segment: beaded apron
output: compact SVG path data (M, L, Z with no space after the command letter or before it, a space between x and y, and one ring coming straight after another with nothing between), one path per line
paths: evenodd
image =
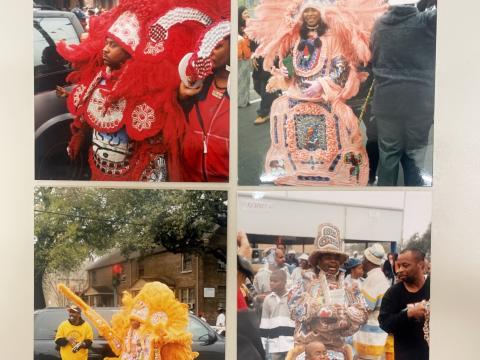
M309 86L304 82L326 77L340 85L344 85L348 77L348 66L341 57L329 58L327 46L318 47L307 60L297 48L298 41L293 50L293 62L295 73L294 82L285 95L275 100L272 106L270 118L270 126L271 146L266 155L265 172L261 178L262 182L272 182L285 185L366 185L368 178L368 158L363 144L358 122L350 108L342 102L336 104L337 108L342 107L342 115L355 118L347 121L334 112L330 103L322 99L308 99L301 93ZM347 124L356 124L348 129Z

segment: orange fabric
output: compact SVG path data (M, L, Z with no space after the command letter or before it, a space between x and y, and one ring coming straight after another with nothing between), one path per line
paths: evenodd
M243 37L239 39L237 46L238 46L237 51L238 49L238 58L241 59L245 60L250 59L251 56L250 41L248 38Z

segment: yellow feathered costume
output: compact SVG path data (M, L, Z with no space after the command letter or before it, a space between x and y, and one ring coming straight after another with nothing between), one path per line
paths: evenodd
M123 307L112 318L111 325L82 300L63 284L59 284L58 288L60 292L70 300L81 307L85 316L90 319L101 335L106 339L117 358L107 358L103 360L194 360L199 354L191 351L192 335L187 331L188 321L188 305L180 303L175 297L173 292L165 285L159 282L153 282L145 285L136 297L125 291L122 300ZM130 347L130 340L132 332L131 319L140 322L140 327L134 332L140 340L142 350L139 355L132 355Z

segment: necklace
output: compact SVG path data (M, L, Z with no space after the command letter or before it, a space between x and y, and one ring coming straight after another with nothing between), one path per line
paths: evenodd
M312 30L317 30L319 26L320 25L312 26L308 26L307 24L307 29Z
M226 87L219 87L217 84L216 79L214 79L214 86L212 91L212 95L216 98L221 99L223 98L225 93Z

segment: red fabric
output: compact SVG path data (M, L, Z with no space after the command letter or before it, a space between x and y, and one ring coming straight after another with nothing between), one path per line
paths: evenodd
M240 288L238 288L237 291L237 310L247 310L248 308L245 298Z
M229 99L225 94L221 100L212 95L216 88L212 82L206 98L198 103L204 126L203 131L194 105L188 115L188 126L186 135L183 142L183 155L184 173L185 181L198 182L206 181L213 182L228 182L229 168ZM207 151L204 155L204 135Z

